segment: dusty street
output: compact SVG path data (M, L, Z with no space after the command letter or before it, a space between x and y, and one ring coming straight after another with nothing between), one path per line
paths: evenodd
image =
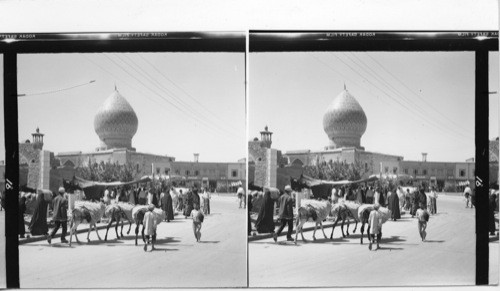
M85 234L79 234L80 244L73 244L71 248L66 244L61 244L58 238L54 239L51 246L45 241L41 241L24 244L19 246L20 264L20 288L112 288L163 287L242 287L247 285L246 234L244 226L246 221L245 209L238 209L236 198L232 197L214 195L211 202L212 213L206 217L201 230L201 242L197 244L192 231L192 221L178 215L169 223L161 223L158 227L157 250L150 252L143 252L143 242L139 239L139 246L134 246L134 234L135 224L133 224L131 233L124 238L117 241L114 230L110 229L107 242L99 241L93 231L91 235L91 242L87 243ZM104 238L105 230L99 230L100 236ZM124 235L129 227L124 228Z
M284 287L288 286L307 287L348 286L428 286L451 285L475 285L475 210L465 207L461 197L441 195L438 199L438 214L431 217L427 230L427 242L422 242L418 233L416 219L406 214L397 222L389 221L383 226L383 236L380 249L376 251L369 251L367 241L360 246L359 225L356 233L352 234L353 225L351 225L351 235L345 239L341 237L340 227L336 227L333 240L323 238L321 231L316 233L317 241L312 241L312 231L304 233L307 243L299 239L298 245L285 241L285 237L280 236L277 244L270 238L249 242L249 287ZM490 284L498 284L498 238L492 238L490 244ZM326 228L326 234L330 236L331 228ZM314 225L308 222L305 227Z

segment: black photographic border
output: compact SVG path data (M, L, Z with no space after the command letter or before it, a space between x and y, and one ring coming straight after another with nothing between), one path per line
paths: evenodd
M489 159L488 114L483 113L489 109L488 94L488 52L498 50L498 31L278 31L250 30L248 37L249 52L320 51L475 51L476 64L475 87L475 130L477 203L476 212L476 285L488 285L489 254L488 245L488 211ZM244 32L139 32L65 33L0 33L0 52L3 56L5 143L6 157L5 161L6 167L6 226L17 226L18 208L19 157L18 152L17 55L28 53L95 53L118 52L245 52L246 37ZM7 288L19 288L19 260L17 227L6 227L6 270Z
M355 52L360 51L411 52L466 51L475 52L475 153L476 213L475 217L476 243L476 258L475 285L489 285L489 236L488 225L489 157L489 110L488 63L490 51L498 51L499 44L498 31L349 31L277 31L249 30L249 53L272 52L299 52L344 51Z
M18 231L17 227L19 187L18 119L17 54L54 53L121 53L130 52L134 53L149 52L225 52L246 53L246 35L244 31L196 32L116 32L82 33L0 33L0 52L3 56L4 100L5 151L5 172L6 184L5 199L6 211L5 215L6 263L6 282L7 288L20 288Z

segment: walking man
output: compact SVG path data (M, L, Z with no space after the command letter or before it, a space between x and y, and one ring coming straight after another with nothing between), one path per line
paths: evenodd
M244 202L244 191L243 187L239 187L237 190L237 194L239 206L239 208L245 207L243 206Z
M62 226L61 243L67 243L66 237L67 231L67 216L68 202L66 198L64 197L65 191L64 187L59 187L59 195L53 199L53 220L55 224L55 227L47 238L48 243L50 244L52 239L55 235L60 227Z
M155 218L155 216L153 212L155 208L154 204L149 204L148 206L148 210L145 214L143 219L144 235L145 233L146 242L143 248L144 251L147 251L148 246L151 241L151 247L152 245L151 252L155 250L156 234L157 222Z
M369 227L371 231L369 241L369 250L372 250L372 243L376 241L376 249L379 249L379 242L381 238L382 217L378 210L379 210L380 204L376 203L373 208L373 209L370 213L368 221Z
M430 200L430 214L436 214L437 212L437 203L436 205L438 195L437 194L434 186L432 186L431 191L429 196Z
M424 240L425 242L426 234L427 234L425 230L426 230L427 225L429 218L429 214L425 208L423 203L420 203L420 209L417 210L416 214L418 221L418 228L420 236L423 242Z
M287 234L287 241L295 241L292 237L293 227L293 201L290 195L292 191L291 185L287 185L285 188L285 192L279 199L279 218L281 221L281 225L278 230L278 231L273 234L273 238L275 242L277 242L277 238L280 234L286 225L288 225Z
M472 196L472 191L470 187L469 186L466 186L465 190L464 188L464 194L466 205L465 209L466 208L470 207L469 206L470 200L471 194ZM472 209L472 204L471 207Z

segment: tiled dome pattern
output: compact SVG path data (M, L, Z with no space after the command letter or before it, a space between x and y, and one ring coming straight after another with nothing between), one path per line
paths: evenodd
M138 125L138 119L133 109L126 99L117 91L115 90L105 101L98 111L94 119L94 128L101 141L101 147L106 149L117 148L131 148L131 142L133 137L137 131Z
M356 99L346 90L344 90L338 95L328 107L323 118L323 127L330 140L330 148L353 147L361 148L360 143L361 136L363 135L366 130L367 124L367 118L362 108Z

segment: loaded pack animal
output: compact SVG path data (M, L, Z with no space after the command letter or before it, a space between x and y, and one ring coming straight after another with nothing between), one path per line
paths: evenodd
M315 227L313 233L313 239L316 240L315 235L316 230L318 225L320 226L322 231L325 238L327 238L323 226L322 221L326 219L329 214L330 214L332 205L329 201L321 201L309 199L301 199L301 205L297 211L298 213L296 223L295 243L297 243L297 238L299 231L303 241L307 241L306 240L303 235L303 226L305 222L310 221L315 222Z
M347 201L337 203L332 206L331 215L332 217L336 217L335 221L333 225L331 234L330 239L333 239L334 230L338 222L341 220L341 229L343 237L349 236L349 225L350 219L353 219L355 223L355 227L352 233L356 233L357 226L360 221L358 214L358 210L361 204L355 202ZM346 234L345 235L343 227L346 220L347 222Z
M136 205L132 210L132 216L134 221L136 225L135 232L135 245L137 245L138 234L140 225L143 225L141 233L142 237L142 239L145 243L144 231L144 227L143 222L145 213L148 211L148 205ZM156 208L153 211L157 225L164 221L166 216L164 211L162 209Z
M106 209L104 203L100 202L76 201L75 206L73 210L68 210L68 215L70 223L70 234L69 247L72 243L72 239L73 233L78 244L80 243L76 232L78 225L82 223L88 223L89 227L87 237L87 241L90 242L89 236L91 231L93 227L100 241L101 239L97 230L96 223L100 221L104 214Z
M134 204L122 202L117 202L119 203L114 203L107 206L105 210L105 216L109 218L109 221L106 230L105 241L107 241L107 237L109 229L113 222L116 222L115 228L116 236L117 238L121 238L117 230L121 220L121 229L120 233L122 238L124 237L123 232L124 222L126 219L129 223L129 228L126 234L130 234L131 226L133 222L132 210L135 206Z
M372 204L362 204L358 209L358 216L361 222L361 234L360 243L363 244L364 227L366 223L367 225L368 223L367 234L369 241L370 239L370 226L368 222L370 214L370 212L374 209L374 205ZM388 208L382 207L380 207L378 211L379 211L382 216L382 224L383 224L391 218L391 212ZM382 236L382 234L379 235Z

